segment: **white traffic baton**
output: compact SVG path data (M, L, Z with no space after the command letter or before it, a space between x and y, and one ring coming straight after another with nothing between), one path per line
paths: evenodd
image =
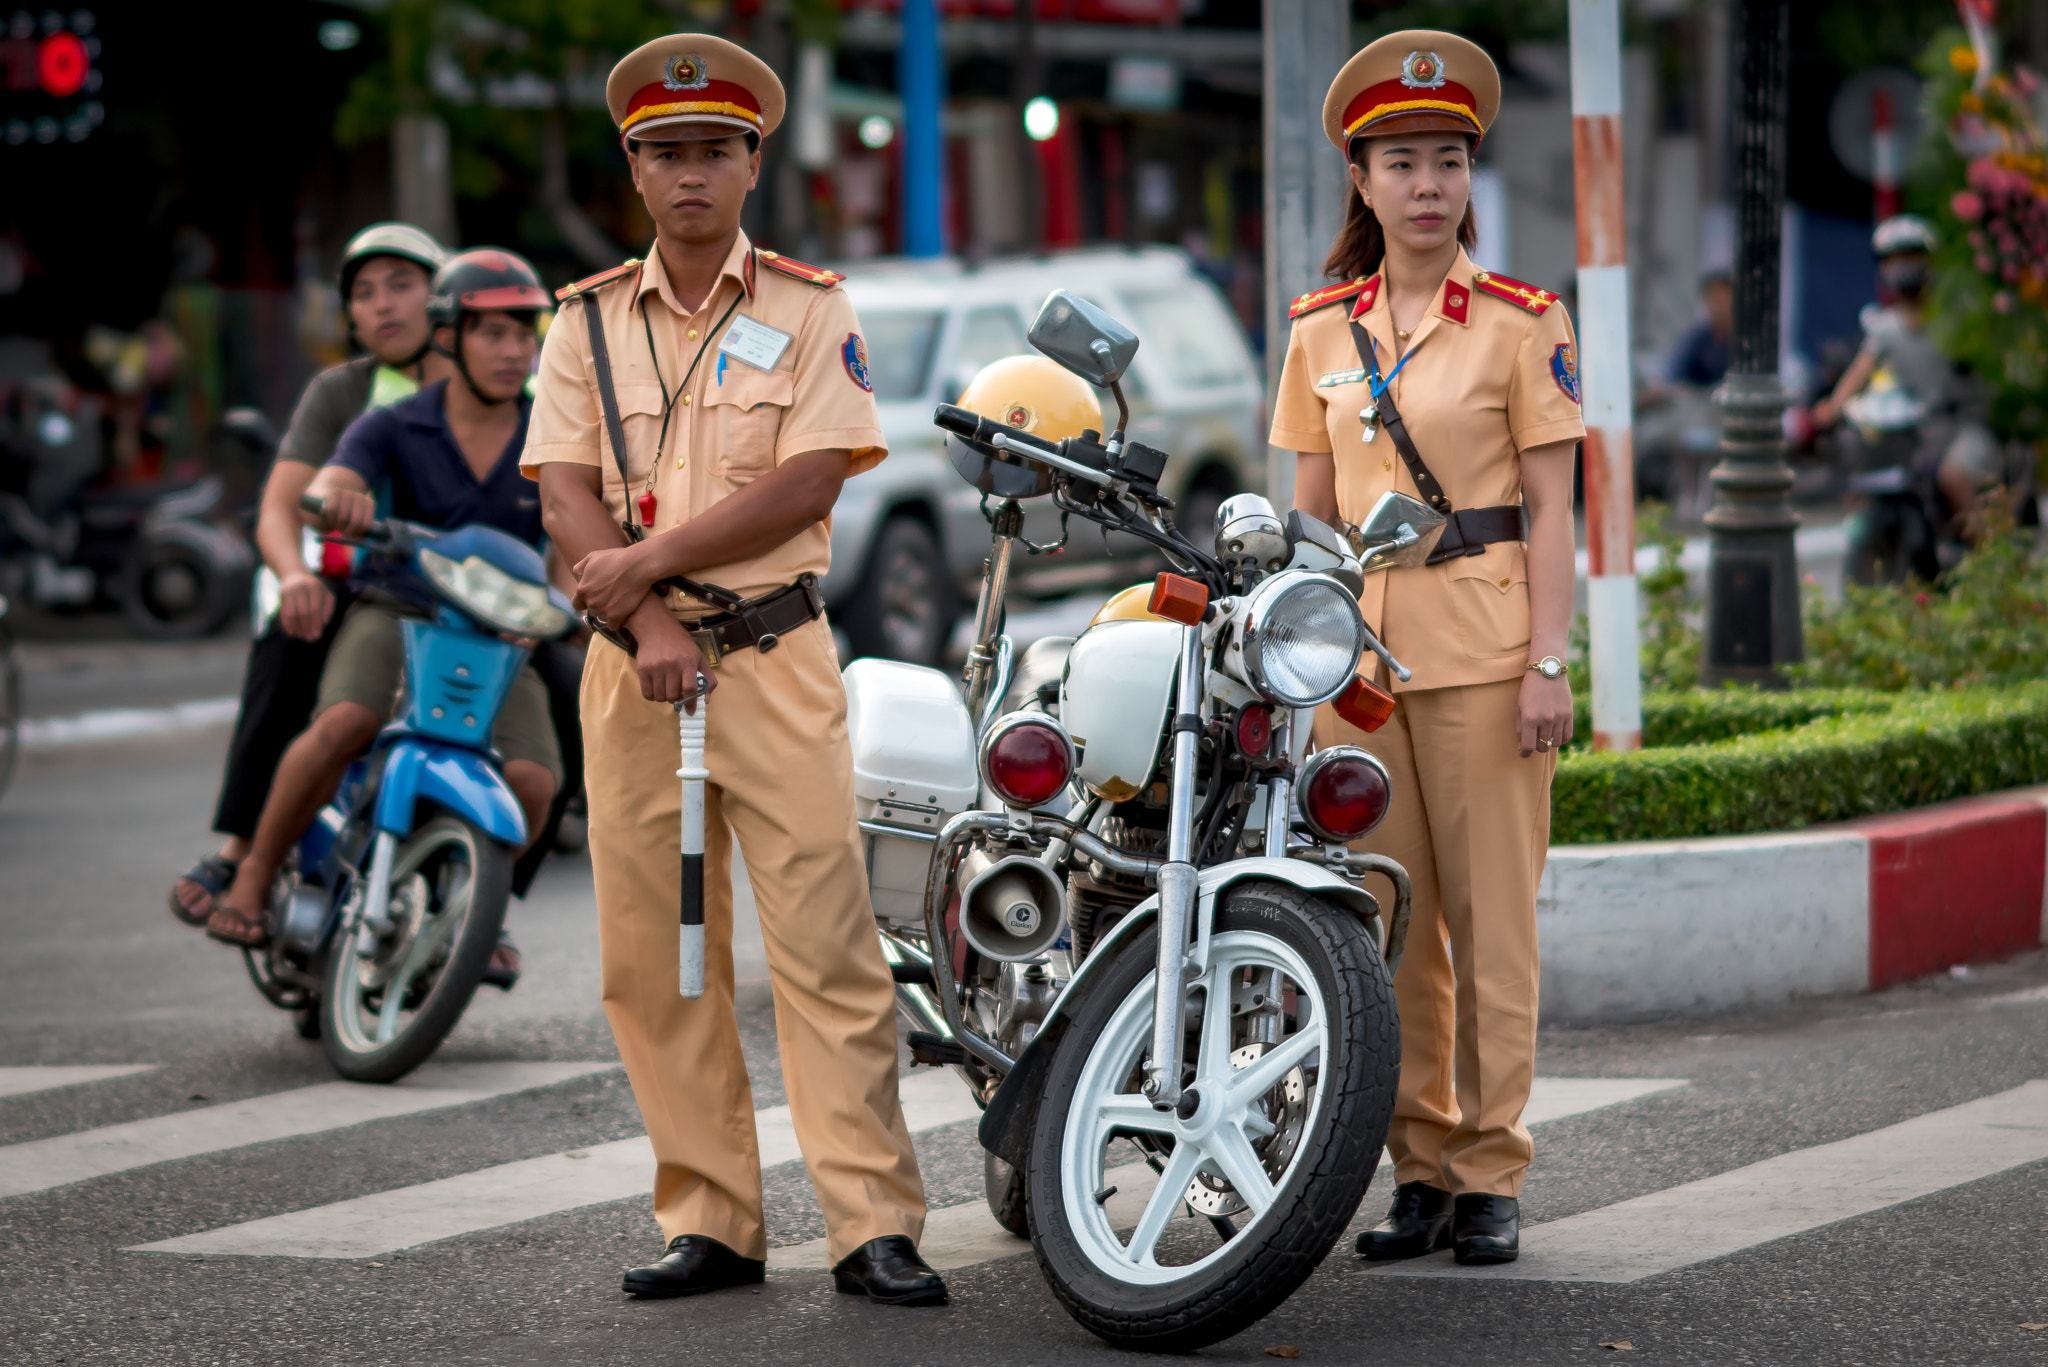
M698 676L694 715L681 700L674 704L679 721L681 802L680 995L691 1000L701 998L705 982L705 951L703 873L705 830L705 783L709 775L704 760L706 694L704 678Z

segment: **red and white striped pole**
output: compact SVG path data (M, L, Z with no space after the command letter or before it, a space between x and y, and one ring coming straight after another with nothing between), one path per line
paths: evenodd
M1900 213L1901 199L1899 185L1900 166L1890 91L1880 85L1872 91L1872 153L1875 221L1880 223Z
M1585 423L1584 480L1588 556L1593 738L1596 749L1635 750L1641 745L1641 688L1634 548L1631 364L1626 238L1619 0L1570 0L1569 29L1577 219L1580 380Z

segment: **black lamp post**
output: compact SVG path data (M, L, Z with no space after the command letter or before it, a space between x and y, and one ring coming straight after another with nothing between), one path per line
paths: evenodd
M1803 659L1798 569L1793 537L1799 521L1787 498L1795 477L1786 461L1781 419L1787 401L1779 376L1780 283L1787 109L1788 0L1738 0L1735 35L1739 84L1735 139L1737 184L1733 351L1730 370L1715 399L1722 416L1721 459L1711 473L1716 495L1705 518L1710 534L1705 654L1702 681L1711 686L1727 681L1776 682L1778 666Z

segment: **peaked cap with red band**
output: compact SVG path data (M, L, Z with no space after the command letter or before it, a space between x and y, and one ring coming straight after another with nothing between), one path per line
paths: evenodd
M1483 137L1499 111L1501 86L1497 66L1481 47L1458 35L1436 30L1403 30L1378 39L1350 58L1330 87L1323 106L1323 124L1330 141L1342 151L1353 138L1439 131Z
M609 112L624 138L657 142L716 139L747 131L765 137L781 123L785 107L785 91L775 74L762 60L728 40L710 34L674 34L648 42L618 62L607 79L606 95Z

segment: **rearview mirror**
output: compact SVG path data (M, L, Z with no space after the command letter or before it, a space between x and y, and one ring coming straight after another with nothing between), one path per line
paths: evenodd
M1447 519L1419 499L1390 490L1376 502L1363 523L1349 536L1365 573L1424 565L1440 539Z
M1099 388L1108 388L1120 379L1140 345L1134 333L1105 311L1066 290L1058 290L1049 295L1029 330L1028 339L1035 349Z

